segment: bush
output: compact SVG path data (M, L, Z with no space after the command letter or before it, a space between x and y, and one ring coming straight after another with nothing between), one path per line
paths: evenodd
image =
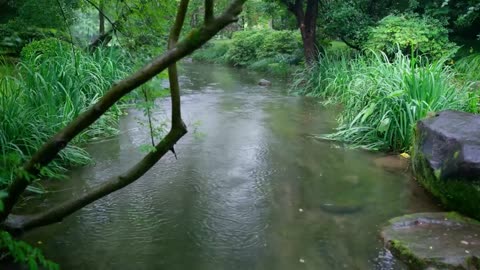
M251 63L259 57L257 53L258 48L260 48L263 42L266 32L264 31L258 31L251 30L247 31L240 31L233 34L232 44L228 52L227 57L228 61L234 65L245 66Z
M303 56L301 39L299 33L295 31L254 30L236 32L233 36L231 45L227 55L228 61L234 65L246 66L260 60L270 59L285 60L285 63L292 64L298 64L301 60Z
M192 58L197 61L207 61L217 63L224 63L227 61L226 56L231 45L231 40L215 40L208 43L201 49L196 51L193 55Z
M229 63L235 66L239 66L248 67L254 70L280 75L286 75L293 69L292 66L300 64L303 58L302 44L300 34L296 31L255 30L249 30L235 32L232 39L228 40L221 40L213 41L205 47L198 51L193 56L194 60L214 62L217 63Z
M31 58L35 58L39 56L43 59L51 58L57 56L59 51L66 51L71 50L72 45L68 43L55 38L47 38L45 39L37 40L30 43L23 47L20 54L22 60L28 60Z
M467 91L468 83L456 81L454 69L445 64L445 59L429 62L425 58L417 57L411 58L398 52L392 62L386 55L378 53L365 56L359 56L349 57L348 55L332 56L327 55L319 61L318 66L301 74L297 86L302 94L321 96L332 102L342 103L345 109L340 113L338 129L336 133L321 136L322 138L343 141L354 147L359 147L374 150L408 151L412 140L413 128L416 122L430 113L448 109L476 112L478 95Z
M270 58L274 57L278 55L298 55L299 50L301 54L302 42L301 37L298 31L285 31L271 31L265 32L265 36L263 41L261 45L257 50L257 54L259 58Z
M403 15L390 15L382 19L376 27L370 29L368 39L364 48L386 53L389 57L393 57L399 49L405 54L410 54L412 51L419 55L424 55L430 57L439 58L451 54L459 49L453 42L449 42L448 35L448 30L437 20L433 18L425 16L421 17L413 14L405 14Z

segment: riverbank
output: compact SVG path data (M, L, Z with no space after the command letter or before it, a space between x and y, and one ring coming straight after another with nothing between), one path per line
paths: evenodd
M321 135L322 138L345 142L351 147L385 151L404 152L409 152L412 142L413 128L417 121L435 112L450 109L477 113L480 87L472 80L480 80L479 76L465 67L473 66L473 63L480 55L458 60L455 64L447 58L431 60L421 57L413 57L398 53L393 60L381 53L355 54L342 53L340 54L327 54L320 59L318 64L298 74L294 92L303 95L319 97L327 104L341 104L345 108L339 116L339 124L336 132L328 135Z

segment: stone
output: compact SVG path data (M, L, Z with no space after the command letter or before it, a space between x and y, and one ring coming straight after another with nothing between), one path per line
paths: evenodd
M328 213L336 215L342 215L353 214L362 211L364 207L363 205L353 204L324 203L320 205L320 209Z
M272 83L270 81L263 79L261 79L258 83L258 85L268 87L266 86L271 86Z
M419 121L416 126L414 147L412 154L412 164L418 182L445 205L449 209L457 211L474 218L480 219L480 116L463 112L451 111L443 111L432 117Z
M480 222L463 216L455 212L441 212L437 213L420 213L393 218L388 223L381 231L381 235L387 248L399 259L406 263L412 269L431 269L444 270L455 269L476 270L480 269Z
M407 171L409 164L409 160L400 156L396 155L387 155L389 156L385 156L377 158L374 161L375 166L379 167L385 170L394 172L401 171Z

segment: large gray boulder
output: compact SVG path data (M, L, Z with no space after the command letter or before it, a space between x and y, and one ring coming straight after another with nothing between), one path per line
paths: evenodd
M413 168L418 181L431 193L436 197L448 208L480 220L480 116L463 112L451 111L443 111L432 117L419 121L416 128L414 147L412 154Z
M480 269L480 224L478 221L464 217L454 212L449 213L421 213L403 216L392 219L381 231L381 235L388 249L398 258L406 263L412 269L425 269L432 270L455 269L476 270Z

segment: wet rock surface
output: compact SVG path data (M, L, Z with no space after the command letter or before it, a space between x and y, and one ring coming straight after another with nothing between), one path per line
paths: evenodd
M480 116L463 112L451 111L443 111L432 117L419 121L417 125L413 155L413 167L419 182L448 208L480 220Z
M382 230L381 235L387 247L395 256L403 261L413 269L466 269L470 270L475 269L480 269L480 222L460 215L454 212L443 212L439 213L420 213L398 217L390 220L387 225Z
M266 86L271 86L272 83L269 81L264 79L260 79L262 80L259 80L258 85L268 87Z

